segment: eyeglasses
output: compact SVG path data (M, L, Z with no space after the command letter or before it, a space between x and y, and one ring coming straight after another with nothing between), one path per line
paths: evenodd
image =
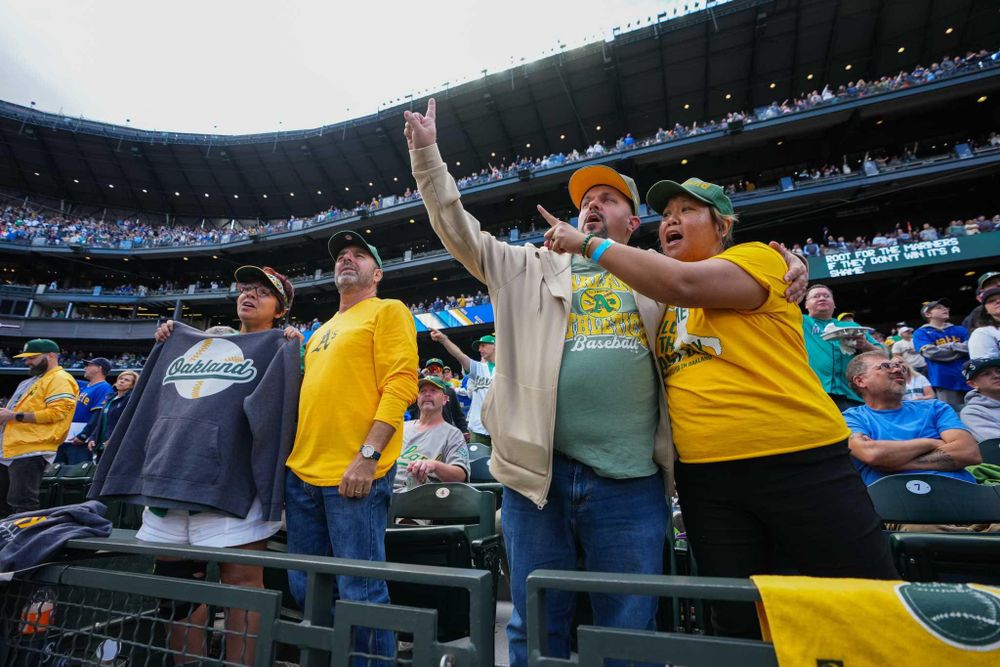
M885 371L900 370L905 370L906 366L900 362L895 362L887 361L872 367L874 369Z
M262 285L248 284L237 284L237 290L241 295L246 294L255 293L260 298L274 297L275 293L272 289Z

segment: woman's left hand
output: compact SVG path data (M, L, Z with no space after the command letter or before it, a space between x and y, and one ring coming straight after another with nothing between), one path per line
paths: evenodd
M582 244L586 236L581 232L567 223L558 219L541 206L537 204L537 210L551 227L545 235L544 246L559 254L567 253L574 254L580 254Z
M291 340L297 340L301 345L304 340L304 336L302 332L296 327L290 325L285 328L283 333L286 339Z
M784 281L789 285L784 294L787 301L791 303L798 303L805 297L809 279L807 262L802 258L792 253L781 243L773 241L768 245L780 253L788 266L789 270L784 277Z

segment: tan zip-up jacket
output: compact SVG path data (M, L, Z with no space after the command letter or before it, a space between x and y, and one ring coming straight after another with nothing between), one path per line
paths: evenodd
M481 230L480 224L461 204L459 191L436 145L410 151L412 171L434 230L448 251L476 278L487 285L494 311L497 338L495 376L483 404L482 418L491 435L493 449L490 469L498 481L544 507L551 482L556 400L565 333L571 307L571 256L557 254L532 245L512 246ZM664 473L667 491L671 491L674 453L663 388L658 382L660 417L655 438L654 459ZM653 346L665 306L636 293L636 302L649 342ZM609 429L613 429L619 415L608 415ZM585 406L598 411L602 406Z

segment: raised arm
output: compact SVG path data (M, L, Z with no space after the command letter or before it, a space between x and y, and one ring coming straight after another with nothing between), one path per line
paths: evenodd
M472 359L466 354L444 334L438 330L434 329L430 329L430 333L431 339L443 345L450 355L459 361L464 372L468 373L470 369Z
M406 111L404 132L410 152L412 172L429 217L432 228L450 254L456 258L475 278L488 285L506 283L514 272L523 270L527 249L522 246L511 246L498 240L482 230L479 221L463 208L456 182L449 173L436 144L436 101L431 97L425 114Z

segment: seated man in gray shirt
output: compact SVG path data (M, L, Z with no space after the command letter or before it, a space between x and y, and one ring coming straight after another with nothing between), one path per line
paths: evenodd
M417 403L419 407L419 419L404 422L402 449L397 461L397 471L394 482L394 491L399 492L427 482L464 482L468 480L470 468L468 447L461 431L443 419L443 410L449 399L446 393L448 386L442 378L429 376L420 379Z

